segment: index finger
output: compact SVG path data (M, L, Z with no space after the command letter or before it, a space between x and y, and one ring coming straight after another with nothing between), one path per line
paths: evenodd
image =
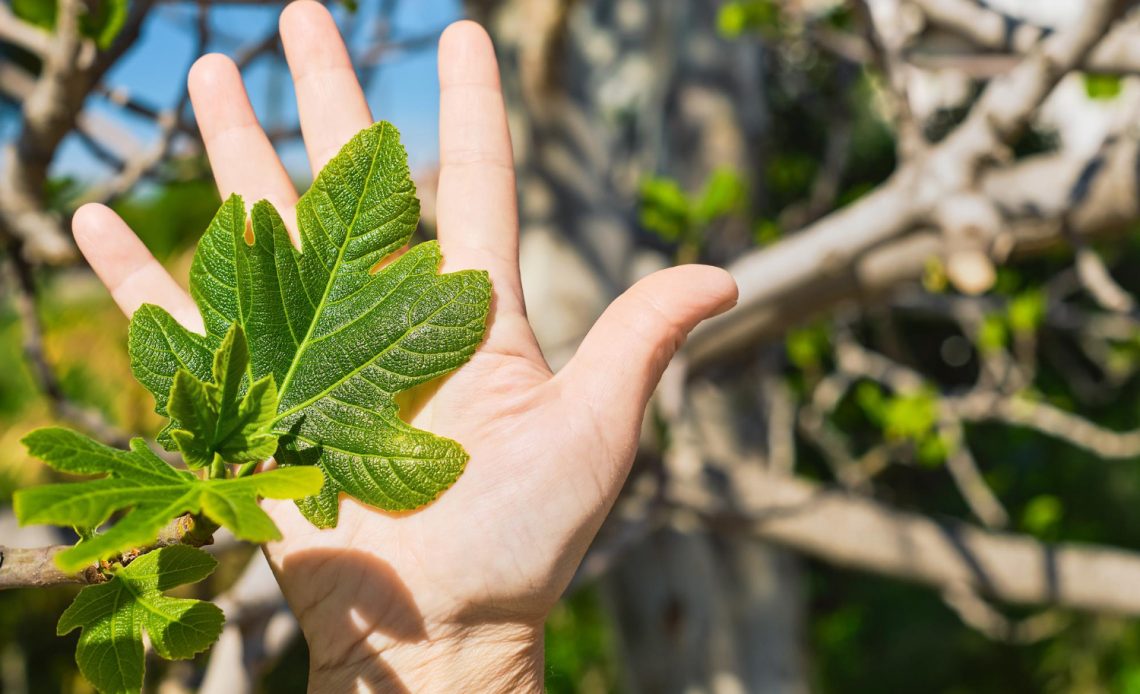
M78 247L125 315L130 316L144 303L152 303L164 308L180 323L189 329L199 332L203 330L202 318L192 298L169 274L119 216L109 208L98 204L86 204L73 215L73 231Z

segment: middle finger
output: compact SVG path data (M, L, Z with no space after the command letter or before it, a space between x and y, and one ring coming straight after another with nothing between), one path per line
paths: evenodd
M285 54L295 85L301 128L313 175L317 175L324 166L356 133L372 124L372 116L350 61L346 48L333 19L328 10L317 2L293 2L281 14L280 27Z

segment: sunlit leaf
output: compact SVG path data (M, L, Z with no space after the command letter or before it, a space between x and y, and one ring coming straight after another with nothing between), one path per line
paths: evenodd
M73 431L61 428L45 428L33 432L23 439L30 453L60 472L84 475L106 474L102 479L47 485L18 490L13 497L14 512L22 524L46 524L95 528L106 522L114 512L130 509L108 529L56 555L54 560L64 571L78 571L100 560L109 559L126 550L147 545L173 519L187 513L200 513L231 530L237 537L258 543L281 538L278 528L257 503L258 497L289 499L315 494L321 487L322 477L318 470L310 468L281 469L238 479L201 479L189 472L173 468L151 451L142 439L133 439L127 452L101 444Z
M179 586L204 580L215 568L218 562L205 552L179 544L141 556L117 572L110 582L85 587L61 616L57 626L57 634L62 635L81 628L75 659L82 674L103 694L138 692L142 689L145 663L143 635L145 631L155 652L165 659L188 659L212 645L220 635L224 620L223 612L215 605L198 600L166 597L163 592Z
M168 396L178 370L185 369L201 381L210 380L212 354L234 322L243 327L249 346L251 381L273 376L280 401L270 430L281 437L276 459L281 465L319 465L328 479L319 496L299 502L302 511L318 526L336 525L338 495L342 490L368 504L387 509L412 509L430 502L454 482L466 464L467 454L458 443L412 428L399 419L396 394L450 372L468 360L483 338L491 294L488 274L477 270L439 275L440 251L435 241L419 244L379 270L375 269L408 243L418 221L419 207L404 151L394 127L383 121L359 133L328 164L296 207L302 250L294 249L282 220L267 201L254 204L248 230L244 202L235 195L225 202L201 241L191 269L191 292L201 310L207 334L190 333L163 310L145 305L132 319L130 349L136 375L155 396L159 413L168 414Z
M234 323L215 355L212 381L203 383L183 368L176 373L168 406L171 416L177 420L178 428L170 432L189 468L202 468L215 462L232 463L261 462L272 456L277 446L277 435L268 430L275 417L278 398L272 375L266 376L253 383L243 395L240 391L249 366L249 357L243 330Z

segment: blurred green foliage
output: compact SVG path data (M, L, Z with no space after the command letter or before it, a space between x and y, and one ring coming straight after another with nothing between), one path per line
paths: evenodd
M717 28L721 35L727 38L736 38L748 32L762 32L775 30L778 26L780 12L778 4L772 0L732 0L721 5L717 18Z
M621 691L619 654L612 624L596 589L587 586L572 594L555 608L546 624L545 641L546 663L546 691L550 694L598 694Z
M1099 73L1089 73L1084 76L1084 84L1087 95L1094 100L1111 100L1119 96L1123 88L1123 78L1119 75Z
M828 692L1129 692L1140 686L1140 625L1136 620L1056 612L1054 631L1029 644L1006 644L992 640L964 625L936 594L921 588L812 562L811 664L814 690ZM966 438L985 478L1014 517L1013 529L1049 542L1091 542L1136 550L1140 543L1140 461L1106 461L1042 434L997 423L967 426ZM1137 336L1114 345L1120 381L1112 386L1112 397L1093 403L1073 390L1067 369L1088 366L1048 357L1043 341L1077 356L1080 348L1047 324L1045 282L1074 260L1069 252L1026 262L1001 272L970 359L952 367L942 358L940 347L957 329L912 315L892 314L890 333L903 341L904 360L946 390L973 382L981 355L1011 347L1019 340L1034 346L1040 372L1028 397L1040 398L1117 431L1140 427ZM920 441L937 441L933 427L937 390L903 397L862 381L834 412L834 423L859 451L890 438L917 443L916 465L894 464L875 479L878 491L896 507L917 509L936 518L970 520L969 512L943 470L924 458ZM810 369L828 365L831 357L822 340L801 337L786 346L793 382L812 378ZM829 480L829 467L805 444L799 463L804 474ZM853 327L863 342L882 352L893 348L878 340L868 317ZM1132 244L1112 261L1121 268L1140 263L1140 251ZM1037 614L1030 609L998 606L1012 621ZM1117 278L1130 293L1140 291L1140 279L1126 274Z
M807 326L792 328L785 337L785 345L788 359L795 366L801 370L812 371L820 369L830 352L831 346L830 336L825 324L816 322Z
M896 395L886 394L878 384L868 381L858 383L853 392L855 401L872 424L881 429L885 440L894 443L907 443L911 445L918 461L926 466L935 467L942 463L949 452L949 443L945 441L936 429L939 418L939 401L937 392L932 389L924 389L914 393Z
M1045 539L1054 539L1064 514L1064 508L1062 500L1057 496L1050 494L1041 494L1032 498L1026 503L1021 516L1021 527L1026 531L1038 537Z
M686 193L678 181L667 177L650 177L643 180L640 187L639 218L642 227L667 242L677 246L679 259L682 263L694 260L702 245L711 224L721 219L744 211L746 207L746 185L740 175L729 169L718 169L710 175L699 192L692 195Z
M124 199L114 205L114 209L141 238L156 257L162 260L170 259L177 252L184 251L194 243L217 211L221 201L213 182L208 180L193 180L154 188L141 195Z
M970 513L941 464L950 450L937 432L939 394L967 387L978 377L981 360L1000 350L1028 350L1039 371L1027 398L1039 398L1117 431L1140 427L1140 335L1111 341L1106 361L1108 382L1102 384L1076 340L1045 323L1049 304L1045 284L1074 263L1071 249L1061 248L1001 270L976 333L964 336L952 322L879 309L847 326L860 341L922 372L930 384L919 393L897 394L869 382L858 382L834 411L831 422L859 454L882 442L910 446L915 464L893 464L874 479L877 493L896 507L918 510L935 518L971 520ZM811 581L809 647L813 692L1140 692L1140 625L1136 620L1057 613L1056 630L1029 644L1002 644L966 626L938 595L926 589L808 561ZM986 480L1011 513L1014 529L1048 541L1093 542L1133 549L1140 547L1140 461L1106 461L1035 432L994 423L966 426L966 440ZM876 107L875 79L865 70L846 93L833 91L843 68L826 55L814 53L787 68L793 75L784 80L776 66L768 76L766 96L772 110L764 160L757 163L758 190L751 190L754 242L761 247L778 241L786 232L777 221L784 210L807 196L816 177L829 122L820 115L847 108L852 126L848 170L843 172L836 206L848 205L886 178L895 167L894 143L887 123ZM816 323L789 331L784 340L790 386L801 398L833 368L829 324ZM719 32L740 41L777 40L787 29L767 2L723 2ZM801 440L797 469L801 474L827 481L834 475L820 453ZM1112 268L1140 265L1140 228L1105 255ZM1087 75L1084 85L1090 98L1105 100L1119 96L1123 82L1112 75ZM922 285L932 293L955 297L941 261L931 258ZM1055 148L1055 134L1030 129L1017 145L1018 157ZM938 139L963 117L963 110L936 115L931 137ZM1074 389L1074 378L1097 382L1083 388L1110 389L1111 394L1095 400ZM952 338L968 352L948 363L942 350ZM1140 275L1116 276L1130 293L1140 293ZM1033 615L1032 610L998 606L1012 621ZM850 19L841 11L828 20L840 24Z
M80 29L84 35L93 39L100 48L105 49L109 47L122 29L127 18L128 0L89 0L84 6L88 9L80 18ZM58 0L11 0L12 10L16 16L32 24L49 30L54 28L58 10Z
M1007 318L1010 329L1014 334L1027 335L1036 332L1040 327L1045 316L1046 302L1044 291L1038 287L1021 292L1012 297L1007 307Z

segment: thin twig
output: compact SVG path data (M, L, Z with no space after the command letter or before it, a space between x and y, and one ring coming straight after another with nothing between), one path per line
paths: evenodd
M859 0L854 6L862 13L867 43L871 46L874 59L887 84L894 116L900 161L908 160L920 154L927 146L921 125L911 106L909 83L903 52L908 36L903 35L902 9L899 0L893 0L888 3L873 3L868 0ZM886 13L892 8L894 22L888 27L877 8ZM889 3L891 8L883 7Z
M1018 621L1005 616L975 592L964 586L952 586L942 593L944 602L959 615L963 622L993 640L1018 645L1027 645L1039 642L1055 635L1069 624L1069 620L1051 609Z
M939 432L948 448L946 460L946 467L962 497L975 517L988 528L1002 528L1009 524L1009 514L984 479L970 450L960 420L955 417L953 409L944 407L939 425Z
M982 391L945 399L945 405L959 417L966 421L999 421L1007 424L1026 427L1091 452L1102 458L1112 460L1129 460L1140 457L1140 430L1117 432L1096 425L1082 417L1059 409L1047 403Z

